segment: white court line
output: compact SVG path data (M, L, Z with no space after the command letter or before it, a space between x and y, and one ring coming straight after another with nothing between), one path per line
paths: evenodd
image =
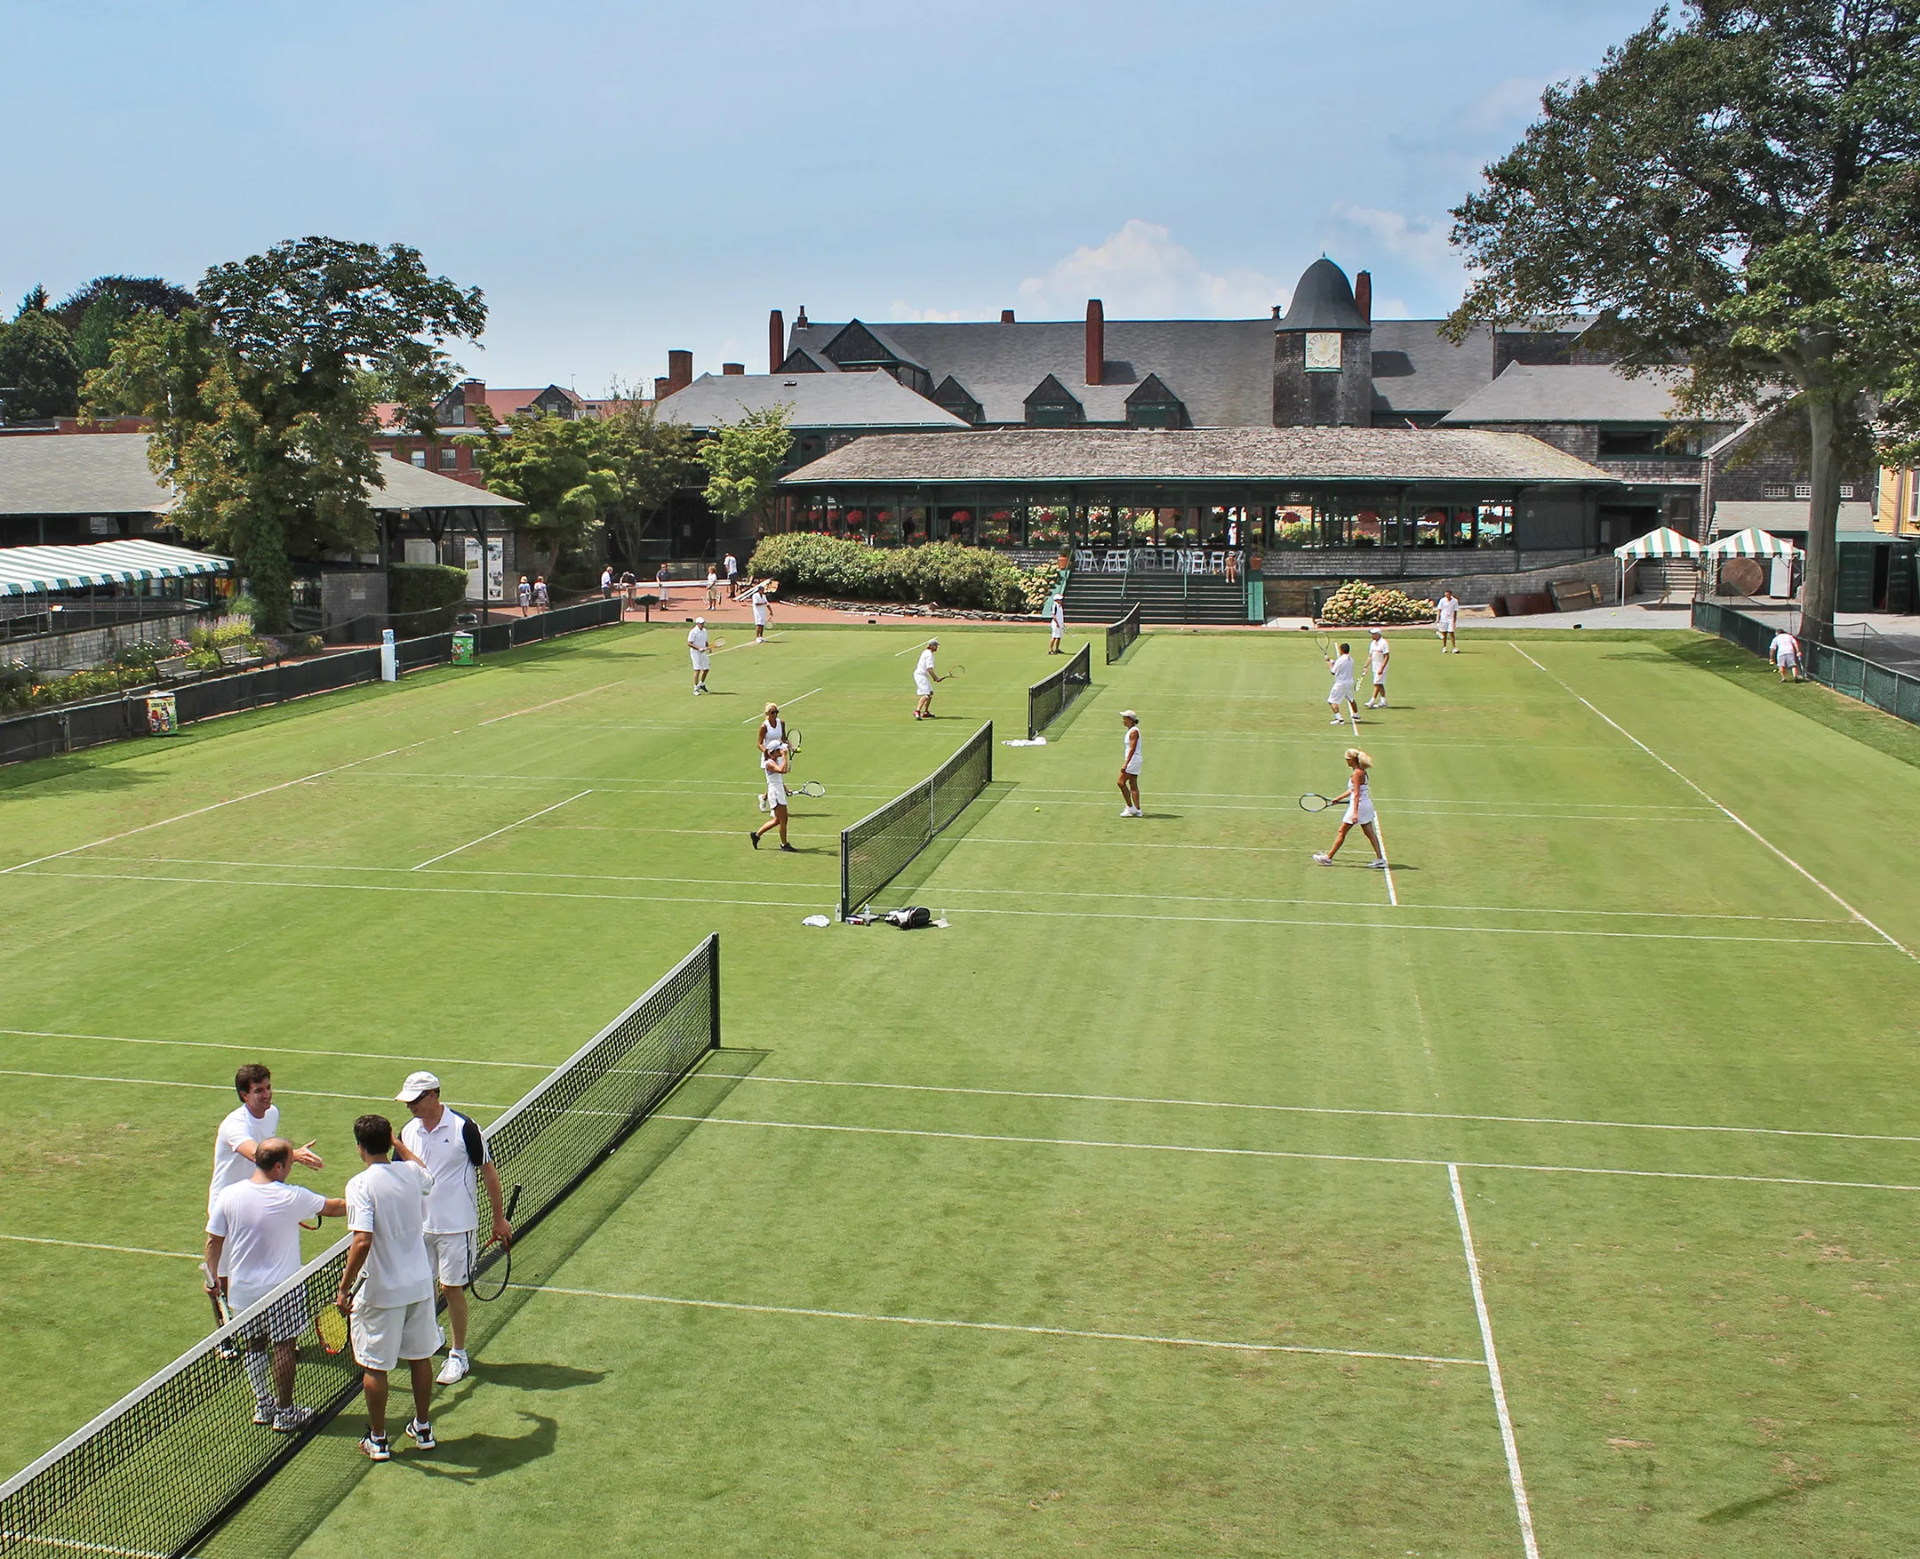
M894 654L891 658L898 658L903 655L916 652L934 641L930 639L917 642Z
M410 1054L360 1052L292 1047L270 1042L255 1044L104 1035L66 1031L37 1031L0 1027L0 1036L68 1039L95 1042L183 1048L208 1048L252 1054L293 1055L372 1061L391 1061L413 1065L423 1062L441 1066L473 1066L512 1069L551 1071L557 1063L482 1060L464 1057L440 1057Z
M824 687L818 687L808 692L778 705L783 710L824 690ZM749 723L764 719L764 711L760 714L752 715L741 721L742 724Z
M1518 1522L1527 1559L1540 1559L1529 1499L1526 1491L1512 1421L1504 1387L1467 1210L1456 1164L1448 1163L1447 1170L1482 1341L1485 1366L1488 1371Z
M1398 907L1399 903L1387 850L1384 839L1384 829L1376 811L1374 823L1376 834L1379 841L1383 871L1386 881L1391 906Z
M560 705L623 685L616 681L515 711L479 722L478 728L482 728Z
M82 1081L97 1083L177 1088L228 1093L232 1085L225 1083L210 1083L13 1069L0 1069L0 1076L47 1080ZM393 1102L390 1095L367 1095L309 1090L275 1089L275 1093L295 1097L326 1098L360 1102ZM469 1101L471 1109L503 1111L507 1106Z
M464 851L492 839L583 798L593 793L590 788L527 816L418 864L410 869L414 871L423 870Z
M1449 1160L1395 1156L1329 1153L1289 1150L1076 1139L764 1120L721 1116L691 1116L658 1112L648 1118L702 1124L991 1143L1101 1149L1227 1157L1433 1168L1447 1167ZM1514 1172L1769 1185L1809 1188L1920 1192L1920 1185L1739 1174L1459 1160L1460 1167Z
M1682 773L1569 685L1517 645L1510 643L1510 647L1562 687L1567 693L1718 810L1780 860L1893 947L1915 961L1920 963L1920 956L1890 935L1807 869L1772 843L1697 783Z
M204 1253L186 1253L95 1242L87 1242L53 1238L28 1236L10 1233L0 1233L0 1240L70 1248L74 1248L175 1259L198 1261L204 1260Z
M105 1544L53 1537L37 1532L0 1530L0 1542L8 1543L19 1542L83 1553L116 1556L116 1559L168 1559L167 1555Z
M1482 1360L1384 1351L1198 1339L1174 1336L1122 1333L1054 1327L839 1311L826 1309L731 1302L531 1284L511 1284L524 1292L756 1314L789 1316L943 1329L954 1329L1242 1352L1299 1354L1331 1357L1484 1367Z

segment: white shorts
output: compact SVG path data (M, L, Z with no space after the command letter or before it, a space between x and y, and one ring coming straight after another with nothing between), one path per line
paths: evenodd
M364 1370L391 1371L401 1362L433 1357L444 1341L435 1316L434 1302L427 1298L402 1307L372 1308L356 1302L352 1313L350 1330L353 1357Z
M1449 634L1455 632L1454 620L1450 618L1441 618L1438 622L1436 632L1440 634Z
M1372 682L1374 686L1383 687L1386 685L1387 677L1387 673L1384 668L1372 676Z
M916 676L914 682L917 694L921 696L931 695L934 690L933 681L927 676Z
M1369 800L1357 804L1350 802L1343 816L1343 823L1349 826L1372 824L1376 819L1377 814L1373 805Z
M763 606L756 606L753 611L753 620L756 627L764 627L768 620L767 609Z
M710 667L710 655L708 651L690 650L690 656L693 669L697 671L707 671Z
M429 1256L438 1280L443 1288L463 1287L469 1282L474 1264L476 1235L472 1230L454 1233L426 1233L425 1239Z
M1063 638L1064 630L1062 626L1057 624L1052 624L1049 630L1051 640L1057 641Z
M1342 703L1355 701L1356 693L1354 683L1335 683L1329 694L1327 701L1330 706L1338 707Z
M1776 664L1783 668L1794 668L1797 664L1797 658L1791 651L1782 651L1776 657Z
M294 1341L306 1328L309 1319L304 1286L291 1291L278 1300L242 1334L252 1340L267 1338L276 1343ZM237 1316L266 1296L272 1289L250 1292L229 1283L228 1303Z

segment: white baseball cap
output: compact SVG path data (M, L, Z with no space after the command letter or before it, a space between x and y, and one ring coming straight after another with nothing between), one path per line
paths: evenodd
M1369 628L1369 632L1372 637L1380 638L1382 631L1379 627Z
M704 617L697 617L694 619L695 625L704 626L705 621Z
M432 1072L416 1071L408 1076L399 1093L395 1096L397 1101L409 1103L413 1102L426 1093L440 1090L441 1085L439 1080Z

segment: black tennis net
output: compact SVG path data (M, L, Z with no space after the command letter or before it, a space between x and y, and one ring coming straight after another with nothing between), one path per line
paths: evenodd
M1082 646L1060 671L1029 687L1028 740L1038 736L1091 686L1091 643Z
M1118 661L1140 634L1141 610L1140 605L1136 604L1124 614L1120 620L1108 626L1106 630L1106 663L1110 665Z
M841 884L839 914L843 920L860 908L906 867L992 781L993 725L988 721L931 776L841 832Z
M358 1394L361 1376L348 1351L330 1357L316 1343L310 1319L336 1295L350 1242L343 1239L246 1312L223 1327L0 1487L0 1554L50 1559L102 1554L127 1559L176 1559L191 1552ZM713 934L583 1048L499 1118L486 1133L504 1186L520 1185L516 1238L523 1238L635 1129L719 1041L719 943ZM317 1409L305 1431L287 1435L251 1422L256 1397L244 1362L220 1356L223 1345L261 1330L269 1314L282 1315L301 1306L295 1400ZM482 1271L501 1254L495 1247L479 1263Z

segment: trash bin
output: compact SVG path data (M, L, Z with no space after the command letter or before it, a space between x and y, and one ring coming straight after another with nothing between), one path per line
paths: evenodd
M459 666L471 666L474 660L475 644L475 635L470 632L463 631L452 634L452 664Z
M153 736L177 734L179 729L176 694L171 693L153 693L145 698L148 734Z

